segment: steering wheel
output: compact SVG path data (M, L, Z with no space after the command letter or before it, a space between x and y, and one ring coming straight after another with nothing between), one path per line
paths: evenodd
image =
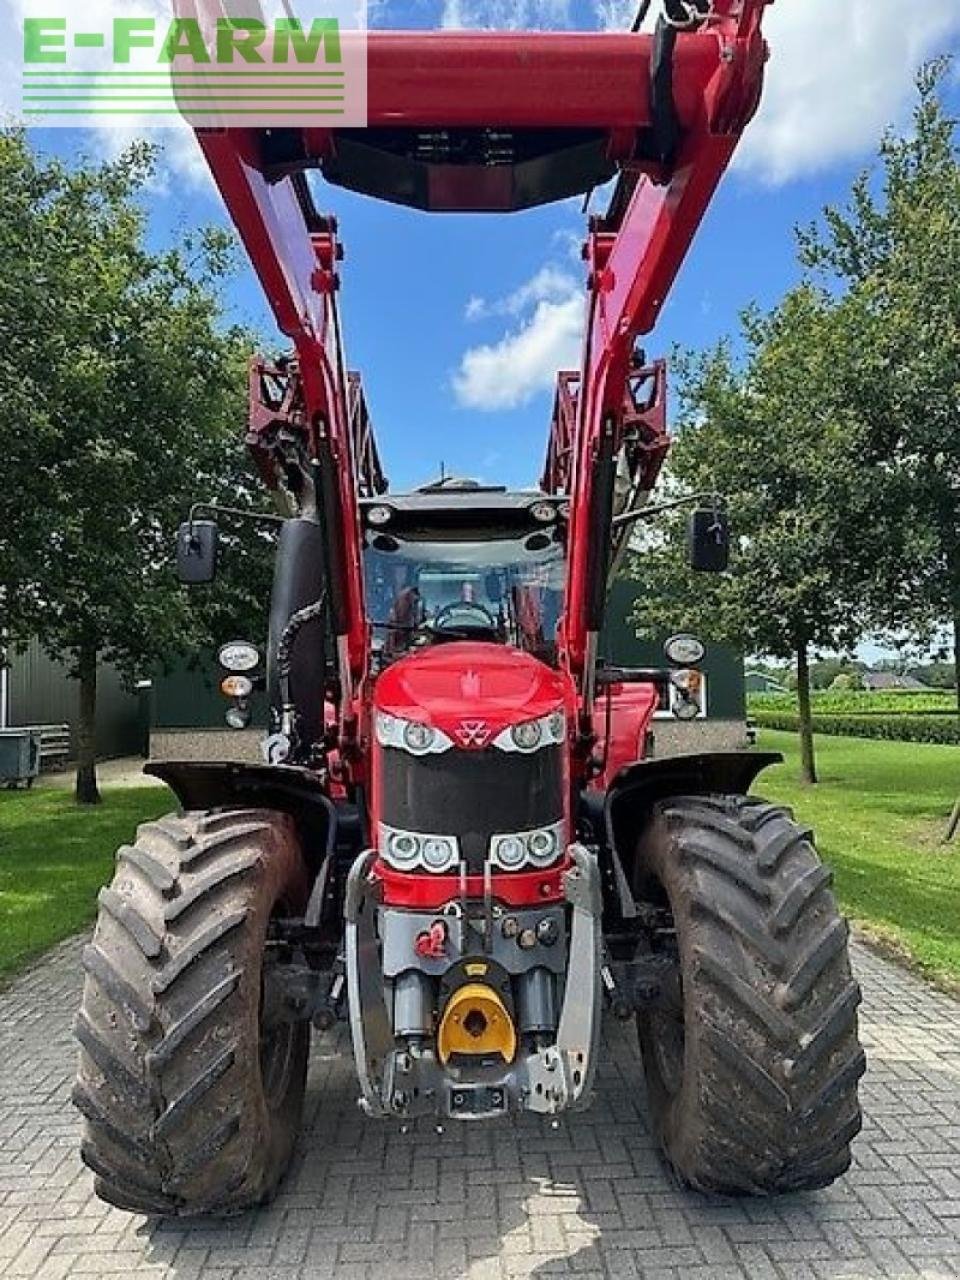
M498 622L485 606L472 601L457 601L441 608L433 622L434 631L453 630L480 630L497 632ZM461 621L455 620L465 614L469 616Z

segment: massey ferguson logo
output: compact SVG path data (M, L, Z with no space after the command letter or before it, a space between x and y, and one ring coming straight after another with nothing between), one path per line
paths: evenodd
M491 736L491 730L486 722L476 720L462 721L456 732L456 736L464 748L482 748L486 746Z

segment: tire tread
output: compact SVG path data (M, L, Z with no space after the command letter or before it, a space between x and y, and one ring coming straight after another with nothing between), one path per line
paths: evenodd
M154 1215L233 1214L265 1201L276 1189L292 1150L306 1066L308 1032L298 1031L292 1102L278 1122L262 1097L256 1030L260 996L259 966L267 920L278 895L290 892L300 906L305 898L305 872L291 819L262 810L172 815L139 827L135 844L118 850L115 881L101 891L97 930L82 959L87 978L74 1032L80 1047L80 1067L72 1099L86 1121L81 1156L94 1173L98 1195L121 1208Z
M832 875L818 859L810 830L796 824L790 810L749 797L677 797L660 803L638 849L638 882L659 881L671 904L681 949L688 1044L683 1088L671 1093L658 1074L655 1018L639 1020L654 1122L667 1158L683 1181L704 1191L728 1194L775 1194L824 1187L850 1168L850 1145L862 1126L857 1090L867 1063L856 1032L861 992L852 975L848 955L849 931L831 891Z

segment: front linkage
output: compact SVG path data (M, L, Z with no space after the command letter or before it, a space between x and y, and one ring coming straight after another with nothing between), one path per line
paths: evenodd
M383 908L372 853L359 860L350 875L346 907L346 959L350 1025L363 1109L372 1116L411 1116L431 1114L463 1120L480 1119L518 1109L550 1114L588 1106L596 1064L602 1005L602 952L600 876L595 855L577 844L570 851L571 865L562 878L567 909L506 911L487 902L476 916L468 903L454 903L437 917ZM406 944L433 931L447 943L417 969L408 967L416 949ZM564 992L559 1017L553 1013L552 980L561 982ZM403 1012L412 986L415 1006L422 1000L440 1007ZM439 1025L436 1038L425 1034L431 1018Z

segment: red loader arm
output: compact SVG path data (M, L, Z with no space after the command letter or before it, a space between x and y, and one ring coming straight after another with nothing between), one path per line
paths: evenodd
M715 0L709 17L697 34L670 33L661 25L659 39L676 44L671 58L676 86L684 85L684 47L696 47L698 66L710 69L698 82L699 102L684 126L680 110L669 156L659 170L623 171L607 217L593 220L585 253L589 267L589 306L575 446L567 484L572 501L565 635L568 659L587 694L587 714L607 580L614 468L624 440L624 385L631 372L636 338L651 331L721 178L759 102L767 47L760 30L766 0Z
M360 558L358 495L380 471L371 436L356 432L337 309L339 247L335 223L317 213L305 171L318 168L329 181L379 198L431 210L508 211L569 197L620 176L611 209L590 228L588 326L573 433L561 482L555 468L547 483L570 493L572 509L564 653L589 702L597 632L611 553L610 519L617 461L629 415L635 339L651 329L736 144L759 101L766 51L760 24L767 0L714 0L709 14L682 29L662 21L656 34L369 32L369 125L363 130L328 127L198 130L198 138L283 332L294 344L299 383L297 408L304 447L325 506L345 700L365 676L368 646ZM659 441L644 463L654 479L665 442Z

